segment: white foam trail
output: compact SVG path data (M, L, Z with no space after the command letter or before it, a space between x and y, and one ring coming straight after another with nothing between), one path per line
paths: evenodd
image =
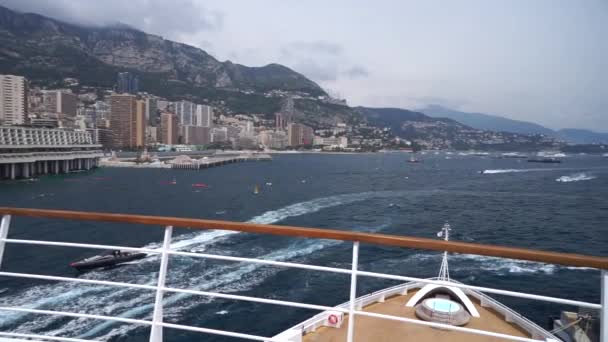
M586 174L587 173L577 173L567 176L562 176L556 179L557 182L567 183L570 182L576 182L580 181L591 180L596 178L595 176Z
M98 312L126 317L138 317L151 313L152 304L142 305L140 303L151 302L151 294L136 295L132 289L119 289L104 287L86 287L71 283L58 283L51 285L43 285L30 288L15 296L0 298L0 304L41 309L50 307L67 311L75 311ZM278 222L287 218L313 213L328 208L364 200L374 197L388 197L398 195L396 191L347 194L325 197L294 204L256 216L247 222L269 224ZM182 274L183 279L179 279L178 283L185 288L195 288L206 290L230 286L227 290L237 291L239 287L255 285L256 281L239 282L244 276L257 270L263 266L250 264L246 265L237 264L230 266L215 268L195 279L188 271L173 273ZM181 235L172 244L172 248L182 250L190 248L200 251L220 239L238 232L214 230L202 233ZM272 260L286 260L309 254L340 242L322 240L324 241L309 241L304 245L290 246L259 258ZM92 321L72 320L56 329L45 333L66 336L93 336L113 327L114 323L100 324L89 330L86 324ZM32 332L62 318L50 316L36 318L15 328L14 332ZM134 281L132 274L125 272L114 272L115 281L155 284L155 274L142 274ZM0 326L10 325L26 315L22 313L0 312ZM123 334L136 327L123 325L111 330L105 336L114 336ZM90 272L83 276L89 279L107 279L107 272ZM165 305L169 305L189 296L182 294L176 294L165 299ZM151 243L146 248L159 248L159 243ZM147 258L142 262L156 261L158 256ZM99 303L100 297L90 296L103 294L104 303ZM168 308L165 313L170 314L172 309ZM205 286L201 287L200 282L204 282Z
M488 169L480 171L481 174L496 174L509 173L530 172L556 171L567 171L598 170L603 170L608 169L607 167L587 167L585 168L541 168L519 169Z
M527 172L544 171L553 170L551 169L486 169L488 170L484 170L480 173L485 174L495 174L510 173Z
M552 274L558 269L579 270L595 270L591 268L581 267L571 267L528 261L466 254L451 254L448 259L453 263L449 266L456 273L467 274L472 272L486 271L501 274L524 274L528 273L533 274L537 273ZM440 263L442 254L415 254L407 258L412 260L416 263L425 262L435 262Z

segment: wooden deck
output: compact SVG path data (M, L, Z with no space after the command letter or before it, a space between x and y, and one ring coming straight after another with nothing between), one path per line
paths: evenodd
M371 317L356 316L354 342L384 342L407 341L420 342L424 341L443 342L471 342L504 341L504 339L461 332L443 330L430 327ZM518 327L505 321L502 316L489 309L481 307L478 303L472 300L480 314L479 318L471 317L470 322L464 327L524 337L530 337L527 333ZM363 308L365 311L417 319L414 308L405 306L406 301L416 292L411 292L404 296L395 296L388 299L383 303L375 303ZM303 339L304 342L341 342L346 341L348 319L345 315L345 319L340 329L324 327L319 328L314 332L306 334Z

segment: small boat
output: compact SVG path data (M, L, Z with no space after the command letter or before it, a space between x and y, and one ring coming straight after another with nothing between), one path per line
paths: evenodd
M412 155L408 161L406 162L411 163L419 163L422 162L418 159L417 159Z
M203 183L195 183L191 185L193 186L191 187L200 188L207 188L208 186L207 184Z
M168 183L171 185L176 185L177 183L176 179L174 177L173 180Z
M528 159L528 162L541 163L559 163L563 162L559 159L553 158L536 158L532 159Z
M259 185L256 184L254 188L253 194L255 194L256 195L260 193L260 190Z
M127 262L137 260L145 258L148 254L143 253L118 250L111 250L113 251L108 251L102 254L91 257L78 261L71 263L68 265L80 271L88 270L98 268L115 266Z

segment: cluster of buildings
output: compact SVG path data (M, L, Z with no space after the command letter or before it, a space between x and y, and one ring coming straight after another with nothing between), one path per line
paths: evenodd
M316 145L331 148L346 148L348 144L346 136L335 136L322 129L316 137L312 128L301 123L294 122L293 105L287 107L286 111L275 114L274 120L270 120L262 114L239 114L231 116L223 115L214 107L185 100L171 101L139 90L139 81L136 75L128 72L122 72L117 75L115 90L108 90L84 86L78 87L78 79L64 79L65 89L44 89L28 86L28 81L22 76L0 75L0 126L24 126L40 128L82 131L88 132L94 142L102 145L105 149L126 150L137 150L145 147L170 148L177 146L205 147L211 145L224 148L249 149L279 149L303 147ZM341 135L344 127L338 128L333 132Z

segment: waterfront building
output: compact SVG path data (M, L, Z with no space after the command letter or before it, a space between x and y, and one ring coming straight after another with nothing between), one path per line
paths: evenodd
M138 132L137 117L137 101L135 96L126 94L115 94L111 96L110 102L111 110L110 126L113 132L113 148L133 148L137 147L137 136Z
M302 124L296 123L290 123L287 128L288 138L288 142L289 146L296 147L294 146L312 145L313 141L313 134L314 136L313 129L310 127Z
M112 130L104 128L90 128L86 130L91 136L93 143L101 145L102 148L107 149L111 149L114 139Z
M205 127L195 126L189 125L191 126L183 126L183 135L184 141L183 139L184 144L189 145L205 145L211 143L211 136L210 127Z
M87 170L95 166L102 155L99 144L95 144L90 133L85 131L8 126L0 126L0 178L14 179L19 178L30 178L40 174L67 172L74 170Z
M211 133L211 142L224 142L228 140L228 130L226 126L221 126L223 127L216 127L212 128Z
M259 140L260 144L267 148L274 149L282 149L288 146L288 141L286 132L280 131L275 131L268 130L260 132L259 136Z
M25 123L27 119L28 108L27 101L27 82L25 78L21 76L7 75L0 75L0 124L9 125L20 125Z
M346 148L348 145L348 140L346 136L336 137L328 137L324 138L319 136L315 136L313 140L313 145L327 146L341 148Z
M170 145L174 145L178 143L178 136L179 132L178 125L178 119L176 115L172 113L168 112L162 112L161 115L161 135L160 139L162 144Z
M158 127L152 126L147 126L146 129L146 145L150 145L158 143L159 139L158 138L158 134L159 130Z

